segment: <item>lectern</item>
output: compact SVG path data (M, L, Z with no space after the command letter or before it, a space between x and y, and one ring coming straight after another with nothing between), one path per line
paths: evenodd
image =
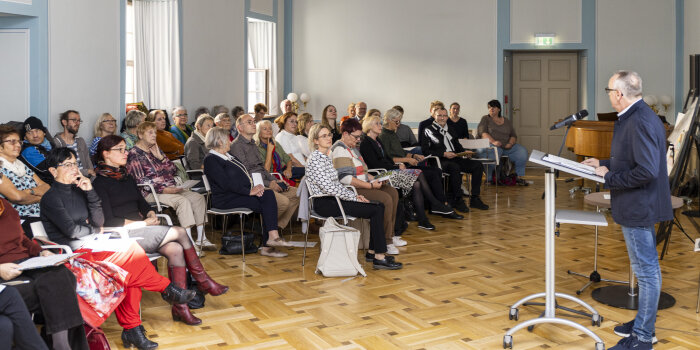
M569 326L577 329L594 339L596 350L604 350L605 346L603 340L587 328L577 323L556 316L556 309L560 307L556 303L557 298L569 300L582 306L590 312L592 324L599 327L603 319L600 315L592 306L577 298L567 294L555 292L555 226L557 222L564 223L595 225L601 226L607 224L605 217L599 213L566 210L557 211L555 205L555 170L558 170L595 181L601 183L605 183L603 178L587 172L577 163L541 152L534 149L529 158L531 162L549 167L545 172L545 284L545 292L531 295L520 300L511 306L509 313L509 319L518 320L518 307L531 300L545 297L545 311L541 317L522 322L507 331L503 339L503 348L513 348L513 334L522 328L531 327L537 324L551 323Z

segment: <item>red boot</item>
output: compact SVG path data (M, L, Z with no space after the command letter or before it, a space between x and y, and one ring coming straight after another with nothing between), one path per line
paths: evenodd
M184 255L187 267L195 280L197 281L199 289L204 293L208 293L213 296L217 296L226 293L230 287L219 284L212 279L205 271L193 246L188 249L184 249Z
M172 316L174 321L181 321L188 325L198 325L202 323L201 319L198 318L192 314L186 302L183 304L172 304ZM169 277L172 283L183 289L186 289L186 283L187 275L185 266L168 266L168 271Z

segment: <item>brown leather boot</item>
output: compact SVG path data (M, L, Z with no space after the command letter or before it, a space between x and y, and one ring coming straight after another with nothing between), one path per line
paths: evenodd
M208 293L213 296L217 296L226 293L229 289L229 287L224 285L219 284L212 279L205 271L197 255L194 247L190 247L189 249L184 249L184 255L187 267L195 280L197 281L199 289L204 293Z
M174 321L181 321L188 325L198 325L202 323L201 319L198 318L192 314L186 302L183 304L172 304L172 316ZM183 289L186 289L186 283L187 275L185 266L168 266L168 274L172 283Z

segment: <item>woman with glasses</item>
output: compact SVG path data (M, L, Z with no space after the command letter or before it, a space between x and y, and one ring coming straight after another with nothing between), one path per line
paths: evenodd
M136 129L139 140L129 152L126 167L129 174L140 184L150 184L157 194L152 193L148 187L141 187L141 192L147 201L152 203L156 201L156 194L159 201L173 208L176 212L180 226L184 227L191 238L191 227L196 226L200 245L205 249L213 250L217 247L207 239L204 232L204 227L206 216L206 200L204 196L198 193L178 187L175 177L177 169L174 163L167 158L156 143L156 124L149 122L144 122Z
M528 157L528 152L525 147L517 143L517 135L510 120L503 117L501 113L501 103L497 100L492 100L487 103L488 110L488 114L483 116L477 128L477 137L482 138L488 138L491 146L497 147L498 157L505 155L515 164L516 173L518 177L516 184L526 186L528 183L521 178L525 175L525 168ZM496 155L492 152L483 149L478 151L478 156L481 158L495 159ZM496 166L488 165L487 176L488 181L495 181L493 174Z
M344 211L348 215L360 218L369 219L370 227L370 239L369 248L365 258L373 263L373 268L378 269L396 270L402 268L402 263L395 261L394 256L388 256L384 230L385 208L383 203L376 201L369 201L366 197L347 188L339 179L339 174L334 167L331 156L333 143L331 130L327 125L317 124L309 130L309 147L314 150L311 154L307 167L307 178L310 195L331 195L325 197L313 198L313 208L319 215L336 217L341 214L340 209L334 196L339 198Z
M225 293L229 288L212 280L204 270L193 245L183 228L175 226L162 226L154 211L141 194L133 177L126 172L127 154L125 140L119 136L111 135L104 138L99 142L95 159L97 163L96 171L98 175L93 185L102 202L105 226L128 228L129 236L141 238L136 242L148 253L159 253L168 259L168 275L171 281L179 287L186 289L187 268L199 285L200 290L215 296ZM201 320L192 315L187 304L174 304L171 312L174 320L190 325L201 325Z
M94 241L104 223L104 218L101 202L89 179L81 175L77 166L75 152L69 148L62 147L51 150L47 158L47 165L55 180L41 200L41 219L49 239L57 243L68 245L76 251L86 253L83 257L89 260L110 262L125 270L128 274L125 283L125 298L115 310L117 320L123 328L122 337L125 347L135 346L140 349L154 349L158 345L145 336L139 313L142 288L161 293L164 299L170 303L179 304L187 303L195 296L195 292L181 288L166 278L158 274L141 247L136 242L115 251L92 251L80 248Z
M196 118L195 129L190 137L185 144L185 157L187 161L187 165L190 170L196 170L203 169L203 161L208 152L205 146L204 141L206 134L214 125L215 120L208 114L203 114Z
M374 177L367 173L368 167L357 149L359 145L362 134L360 123L355 119L351 118L342 123L341 128L342 134L341 139L333 144L331 148L331 156L334 166L337 170L339 179L342 184L355 186L358 193L370 200L381 202L384 206L384 230L388 254L400 254L394 244L393 237L400 235L405 227L405 220L396 221L399 202L398 191L383 181L373 181Z
M22 147L19 134L17 130L4 124L0 129L0 196L8 200L19 213L20 217L24 220L23 227L27 235L31 238L31 233L30 226L31 222L39 221L40 211L39 203L43 195L49 189L49 185L44 182L28 167L18 159Z
M296 186L297 182L294 180L299 180L304 176L305 168L301 167L294 167L291 158L279 143L275 141L272 135L272 126L270 121L262 120L256 124L256 132L253 137L253 139L257 145L266 170L271 173L279 173L283 176L283 180L290 186Z
M97 145L101 138L110 135L116 134L117 126L117 122L115 118L109 113L103 113L96 122L94 129L94 137L91 144L89 148L90 155L92 158L95 154L97 147Z

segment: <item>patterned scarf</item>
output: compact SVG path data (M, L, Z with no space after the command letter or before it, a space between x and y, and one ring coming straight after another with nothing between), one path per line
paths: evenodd
M443 137L443 142L448 152L455 152L455 150L452 143L452 138L449 132L448 131L448 126L446 125L443 127L439 125L435 120L433 124L438 130Z
M125 167L123 166L117 168L107 165L104 161L100 161L97 165L96 170L97 175L104 176L110 178L117 179L115 180L120 180L127 176L127 172Z

